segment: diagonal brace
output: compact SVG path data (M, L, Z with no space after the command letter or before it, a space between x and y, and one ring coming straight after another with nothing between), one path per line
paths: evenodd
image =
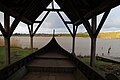
M10 31L7 37L9 37L7 38L11 37L16 27L19 23L20 21L20 17L18 18L16 18L12 24L10 30Z
M0 24L0 29L4 37L7 37L7 34L1 23Z
M28 31L29 29L30 36L32 36L31 29L30 30L30 25L26 25L28 26Z
M40 22L39 24L35 30L33 34L33 36L34 36L41 25L46 18L50 12L51 11L48 11Z
M107 12L106 10L101 20L97 29L95 33L95 36L96 38L99 33L102 27L105 22L105 21L107 18L111 10L107 10Z
M89 21L84 18L82 18L83 24L85 27L90 37L94 36L93 35L93 34L90 23L89 22Z
M73 34L68 26L60 13L57 11L57 12L60 17L67 28L73 38Z

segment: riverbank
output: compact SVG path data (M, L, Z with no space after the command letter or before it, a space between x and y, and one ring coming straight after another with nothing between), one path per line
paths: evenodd
M11 63L13 63L19 60L32 53L32 50L27 48L24 49L16 47L12 47L11 50L11 56L10 54L11 59ZM0 47L0 69L4 67L5 65L5 48L4 47ZM33 51L36 51L38 49L33 49Z
M110 54L109 55L111 56L120 57L120 53L119 55L120 49L119 50L120 46L120 39L99 39L101 38L97 39L96 46L97 44L96 49L96 55L97 53L100 57L104 52L104 55L108 55L108 50L111 46ZM90 55L90 49L91 51L90 47L91 43L89 42L91 42L90 38L83 38L77 37L75 41L76 42L75 47L75 51L76 55L82 55L82 56L86 55ZM24 49L25 48L30 48L31 44L30 46L30 37L26 36L12 36L11 39L11 47L19 47ZM59 45L66 50L71 53L72 51L72 38L70 37L56 37L56 39ZM53 37L34 37L33 40L33 47L36 48L40 49L41 48L48 44L52 38ZM3 37L1 38L0 36L0 46L4 46L4 39Z
M103 75L107 74L105 73L110 73L112 71L120 69L120 64L119 64L108 62L96 60L95 65L95 69ZM90 57L88 56L78 56L79 59L85 63L89 65L90 63Z

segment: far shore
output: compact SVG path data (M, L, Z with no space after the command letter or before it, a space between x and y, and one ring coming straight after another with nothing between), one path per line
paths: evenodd
M97 38L101 38L110 39L120 39L120 32L103 32L99 33L99 34ZM76 37L85 38L89 38L89 34L86 32L82 33L78 33L77 32ZM52 34L45 34L41 33L43 34L35 34L34 38L35 37L51 37L54 35ZM55 34L55 37L73 37L69 34ZM28 34L24 34L16 33L11 36L14 36L21 37L26 36L24 37L29 36L27 37L31 36ZM1 35L0 35L0 36L4 37Z

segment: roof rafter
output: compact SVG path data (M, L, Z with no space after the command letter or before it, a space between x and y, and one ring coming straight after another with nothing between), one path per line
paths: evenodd
M105 1L98 6L94 9L93 9L84 15L85 20L86 19L89 19L93 16L98 15L105 11L110 9L118 5L119 3L120 5L119 0L113 1L115 0L110 1L112 2L108 1ZM78 25L82 23L82 18L81 18L74 23L76 25Z
M7 13L12 16L16 18L18 15L19 17L19 14L11 9L7 7L0 2L0 10L3 12ZM26 18L25 17L21 17L21 19L23 22L31 24L32 22Z

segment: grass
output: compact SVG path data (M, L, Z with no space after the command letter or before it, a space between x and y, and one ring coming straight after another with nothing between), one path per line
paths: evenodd
M95 69L99 72L104 75L109 72L115 70L120 69L120 65L118 64L107 62L96 60L95 67ZM90 63L90 57L86 56L88 57L80 57L80 60L84 62L89 65Z
M11 59L11 63L15 62L19 60L32 53L32 50L31 49L26 48L24 49L20 48L16 48L12 47L11 50L11 56L10 54ZM0 47L0 68L2 68L6 65L4 64L5 62L5 48L4 47ZM38 49L34 49L33 51L36 51Z

